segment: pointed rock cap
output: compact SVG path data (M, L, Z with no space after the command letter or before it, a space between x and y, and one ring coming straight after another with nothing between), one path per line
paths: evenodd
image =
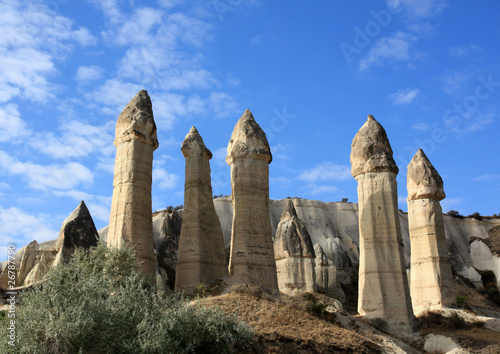
M59 233L58 239L56 240L55 247L57 251L62 247L73 249L81 247L88 248L92 246L96 246L99 238L97 230L89 211L83 200L78 206L68 217L63 223Z
M197 129L193 125L189 132L186 136L182 144L181 149L182 153L185 158L191 155L196 154L207 156L209 160L212 158L212 154L210 150L205 146L204 142Z
M297 216L292 200L289 200L284 210L276 231L274 243L275 259L280 259L293 256L296 257L307 257L314 258L316 257L310 234L309 233L306 226Z
M407 178L408 200L412 200L428 198L440 201L446 197L443 189L443 182L441 177L437 171L433 166L421 148L419 149L409 164L407 172Z
M269 163L272 161L272 157L268 141L264 132L254 119L252 113L247 109L237 123L234 129L229 143L227 149L227 153L226 162L230 165L232 164L232 160L236 158L248 158L252 159L263 160Z
M281 218L282 220L286 218L292 219L294 217L298 218L294 205L292 199L289 199L283 211Z
M117 145L134 139L150 145L156 149L158 145L156 126L153 115L152 104L149 96L146 90L140 90L127 105L119 116L116 126L115 133L115 139L114 144Z
M369 115L367 120L357 133L352 142L350 159L351 165L351 174L355 177L360 174L371 172L381 172L386 171L393 172L397 174L399 170L393 158L393 152L385 131L383 127L374 119L372 115Z

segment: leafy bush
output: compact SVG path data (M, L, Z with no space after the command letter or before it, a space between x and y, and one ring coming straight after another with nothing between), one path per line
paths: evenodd
M473 218L480 221L483 219L479 212L474 212L474 213L468 216L469 217Z
M16 352L28 353L66 353L70 352L101 353L186 353L199 352L214 353L238 351L251 344L253 336L252 331L235 318L228 318L218 310L189 305L186 301L175 296L160 298L150 280L142 276L138 269L136 260L130 250L110 250L101 245L90 252L76 252L69 264L59 266L49 272L44 283L23 295L16 311ZM7 338L7 318L0 320L0 337ZM3 339L0 343L0 352L7 353L13 350Z
M451 210L446 213L446 214L452 217L458 218L461 219L465 218L457 211L455 210Z

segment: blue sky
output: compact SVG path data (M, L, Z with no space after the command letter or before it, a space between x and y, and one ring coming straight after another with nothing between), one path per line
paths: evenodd
M500 169L498 150L500 95L500 1L446 1L436 0L340 1L262 1L228 0L199 1L69 0L28 1L0 0L0 237L1 253L11 241L20 247L35 239L39 242L55 238L63 221L84 199L99 229L108 224L111 200L115 148L113 144L115 120L128 101L141 89L147 89L152 99L160 145L154 156L153 210L183 204L184 160L179 148L190 127L194 124L215 156L211 161L214 194L230 194L230 171L224 160L230 135L237 120L247 107L267 133L274 159L270 166L270 197L276 199L292 196L327 201L357 201L356 183L350 174L349 154L351 141L370 113L386 128L400 172L398 179L400 207L406 211L406 166L419 147L425 152L443 178L447 197L442 203L444 211L455 209L466 215L477 211L484 215L499 213Z

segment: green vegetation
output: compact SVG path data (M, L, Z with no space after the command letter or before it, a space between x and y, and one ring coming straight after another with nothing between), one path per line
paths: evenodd
M468 298L467 296L459 295L457 293L456 297L456 301L458 306L463 307L466 303L467 298Z
M23 294L16 310L16 346L14 352L5 339L7 335L7 318L0 318L0 352L46 353L219 353L240 352L253 343L253 332L236 318L229 318L218 310L190 304L186 301L173 295L167 298L159 298L150 280L143 277L138 270L136 260L130 250L109 250L104 246L99 246L90 252L76 252L70 263L55 268L48 274L44 283Z

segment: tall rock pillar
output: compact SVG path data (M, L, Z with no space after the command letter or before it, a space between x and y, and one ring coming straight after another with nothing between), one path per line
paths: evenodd
M212 157L211 151L207 149L201 136L193 126L184 140L181 149L186 161L185 172L184 210L179 242L176 271L175 291L184 291L189 294L202 283L209 285L215 280L227 274L227 270L223 235L219 220L213 202L209 161Z
M143 272L155 279L156 271L154 246L152 226L152 209L151 194L153 153L158 147L156 127L153 116L152 103L146 91L142 90L130 101L118 118L116 127L114 144L117 148L113 186L113 193L107 242L108 246L120 248L127 246L132 247L141 265Z
M393 153L384 128L370 115L367 120L357 133L352 142L350 159L351 163L351 173L358 183L359 225L360 240L359 283L358 313L369 318L381 317L386 320L391 331L400 331L411 332L417 329L413 313L404 260L403 246L398 213L396 176L399 171L392 157Z
M247 109L236 124L228 145L226 161L231 167L231 178L233 209L233 218L229 267L229 274L238 281L248 283L259 286L269 291L278 290L276 267L273 248L272 231L270 220L269 199L269 164L272 159L270 148L265 133L255 121L251 112Z
M416 314L429 310L439 310L445 307L456 305L456 296L451 267L446 244L445 234L442 211L439 201L445 198L442 179L423 151L419 149L408 166L407 182L408 194L408 213L409 231L411 243L411 276L410 285L413 308Z
M293 295L316 291L315 272L315 252L313 247L311 238L304 223L298 217L292 200L290 198L282 214L281 219L277 227L274 243L274 252L276 263L278 282L279 288L281 292L289 295Z

